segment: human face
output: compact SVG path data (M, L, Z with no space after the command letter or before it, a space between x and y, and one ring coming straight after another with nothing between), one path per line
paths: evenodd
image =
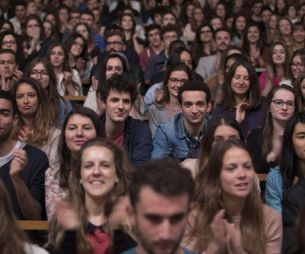
M47 21L54 25L55 27L56 23L56 19L54 15L52 14L47 14L46 19L45 17L45 21Z
M217 50L221 52L223 51L230 45L231 41L230 34L228 32L224 31L220 31L216 34L215 41Z
M194 8L193 12L193 16L194 20L198 22L202 22L204 20L204 16L203 11L200 7L195 7L197 8Z
M125 122L128 116L131 109L132 104L131 103L131 98L129 93L127 92L119 92L115 90L110 90L110 91L105 104L106 116L108 121L115 123L120 123Z
M29 37L38 39L40 35L41 32L39 24L36 20L33 19L31 20L27 23L26 29L26 33Z
M195 125L202 124L204 120L204 118L206 114L210 109L210 104L207 103L206 98L206 93L202 91L186 91L182 93L182 103L181 108L182 110L185 123L186 123L190 125Z
M189 4L186 9L186 16L190 19L191 19L193 14L193 10L195 6L193 4Z
M87 26L85 26L81 24L77 26L76 31L78 33L84 37L84 38L88 40L89 36L89 32L86 27Z
M163 36L164 47L165 49L169 49L171 42L172 42L178 39L178 36L176 32L174 31L170 31L166 32Z
M87 3L87 5L88 9L92 11L94 9L98 7L98 4L96 0L88 0Z
M106 66L106 72L105 74L107 80L115 74L122 74L123 72L123 65L120 59L116 57L108 59Z
M148 40L151 46L155 47L159 47L161 43L160 33L159 29L153 29L155 30L151 30L148 34Z
M262 10L263 4L261 3L257 3L253 5L252 11L254 15L259 16L260 16Z
M36 14L38 11L37 5L33 2L29 2L27 6L27 15L34 14Z
M270 105L270 113L272 116L273 120L278 121L287 121L291 118L295 111L295 97L293 93L287 90L283 89L278 89L280 90L276 91L272 99L272 101ZM276 105L277 100L278 101L287 102L280 106ZM287 105L287 103L291 104L292 105L293 103L293 107Z
M180 58L181 62L185 64L192 70L193 68L192 59L190 53L188 51L185 51L181 52Z
M296 42L299 43L304 43L305 37L305 30L300 26L298 27L295 29L294 29L293 33L293 37Z
M267 26L268 22L269 24L270 18L272 14L269 10L264 10L263 12L262 10L261 17L261 18L264 24Z
M237 18L236 21L236 27L237 31L241 32L244 31L245 27L246 29L246 21L245 17L241 16Z
M288 17L291 19L296 18L297 14L296 10L294 6L290 6L288 10Z
M13 35L9 34L7 35L5 35L2 42L1 41L2 47L2 49L9 49L16 53L17 49L17 44L16 40Z
M14 74L14 72L17 68L16 60L14 55L10 53L4 53L0 54L0 75L1 77L4 76L4 78L9 79L13 78Z
M65 136L66 144L68 148L72 153L76 153L80 150L82 145L87 141L95 138L97 134L96 135L96 130L94 125L92 121L89 117L80 115L78 114L73 114L69 119L65 128Z
M106 47L106 51L109 52L120 52L124 51L124 43L120 35L114 35L107 38Z
M69 18L69 14L67 9L60 9L58 16L60 23L62 23L66 24L68 22Z
M47 88L49 85L49 80L50 82L49 75L48 71L42 63L37 63L33 68L31 72L30 73L30 77L38 81L42 87L43 89L47 89Z
M143 186L140 191L138 201L135 205L132 215L138 234L139 240L137 248L138 253L170 254L177 253L187 222L187 217L190 205L190 200L186 193L180 195L167 197L156 192L149 186Z
M218 4L216 8L216 14L217 16L223 18L224 20L226 13L225 6L222 4Z
M16 91L16 102L18 109L19 112L24 116L34 116L37 110L39 102L38 99L37 93L34 88L30 85L26 83L21 83L23 84L19 85Z
M285 3L284 0L277 0L276 5L279 10L281 10L285 7Z
M269 22L269 27L272 29L276 29L277 23L277 19L278 21L277 15L271 15Z
M220 18L216 17L217 18L212 18L210 22L210 24L213 28L214 32L215 31L223 26L222 24L222 20Z
M213 36L211 28L209 26L205 26L201 28L200 33L200 40L203 42L211 42L213 38Z
M26 14L26 10L24 6L22 5L17 5L15 8L15 13L16 17L18 20L22 20L24 19Z
M127 31L128 31L132 30L133 26L133 22L131 17L126 15L122 18L121 24L122 28Z
M300 55L297 55L293 57L291 67L291 72L294 79L298 79L296 78L299 77L300 74L304 72L305 68Z
M294 149L294 153L295 152L298 159L302 161L304 161L305 159L305 124L300 122L295 125L295 126L292 137L292 141Z
M246 96L247 92L248 93L250 85L249 75L248 71L245 67L241 66L239 66L237 67L231 82L231 88L233 92L236 96Z
M176 19L172 14L168 13L166 14L162 17L162 25L165 26L169 24L174 24L176 23Z
M77 37L71 47L70 52L74 57L76 57L80 56L84 48L84 43L85 43L81 37Z
M248 37L248 41L251 43L257 43L260 37L260 33L259 29L255 26L251 26L253 27L249 27L247 37Z
M176 70L178 71L173 71L170 75L167 86L168 88L170 97L177 98L179 89L189 78L187 73L186 72L181 70Z
M56 46L51 50L50 57L50 61L53 66L53 67L57 68L62 66L64 62L64 57L65 57L64 53L64 49L60 46Z
M279 31L282 35L287 36L291 34L292 33L292 29L291 25L289 21L285 19L283 19L279 21Z
M83 14L80 16L81 22L86 23L87 23L87 24L90 28L94 23L94 19L91 15L85 14Z
M46 38L47 38L51 37L52 33L52 28L51 23L47 22L45 22L43 23L44 31Z
M9 139L11 132L11 131L13 128L14 117L13 116L13 110L11 102L5 99L0 99L0 143L2 144Z
M244 199L250 194L254 187L254 182L255 174L251 157L247 151L243 149L236 147L230 147L225 153L223 159L222 167L220 175L220 184L222 189L223 195L223 200L234 199Z
M84 190L86 200L91 199L105 199L114 188L115 185L118 180L116 173L114 158L112 151L107 148L100 146L91 146L84 150L81 156L80 182Z
M231 139L238 139L239 141L240 137L239 132L234 128L228 125L222 124L224 125L220 125L215 129L214 136L214 141L217 141Z
M79 22L80 20L80 13L78 12L72 12L70 15L70 19L69 23L73 26Z
M278 44L274 46L272 55L272 59L275 65L276 64L284 64L286 60L286 56L285 49L282 45Z

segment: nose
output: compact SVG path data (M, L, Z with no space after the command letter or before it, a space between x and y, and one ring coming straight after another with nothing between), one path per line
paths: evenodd
M283 103L282 108L282 109L287 110L287 103Z
M198 109L196 105L193 105L192 108L192 113L197 113L198 111Z
M79 136L83 136L83 132L82 128L77 128L76 131L76 135Z
M161 240L166 240L170 239L171 235L171 225L169 220L164 220L160 226L159 236Z
M246 176L245 169L242 167L240 167L238 173L238 177L242 179L244 179Z
M94 176L100 176L101 175L101 171L99 165L95 165L94 169L93 167L93 172L92 172Z
M121 99L118 103L118 105L119 109L123 109L123 101Z

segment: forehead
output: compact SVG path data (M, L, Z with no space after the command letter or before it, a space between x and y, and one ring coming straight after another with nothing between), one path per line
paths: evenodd
M12 111L12 107L13 108L12 104L9 100L2 98L0 98L0 110L5 110Z
M160 30L156 28L151 30L148 32L148 35L152 35L158 33L160 33Z
M305 124L300 122L299 122L295 125L293 133L305 132Z
M216 39L219 38L228 37L229 39L230 35L227 31L220 31L216 33Z
M6 61L6 59L11 60L15 60L15 55L11 53L4 53L0 54L0 59L3 59L1 60L5 59Z
M87 116L82 115L78 114L75 114L71 115L67 123L67 125L70 124L93 124L92 120Z
M113 58L109 58L106 64L108 66L109 65L113 65L114 64L122 66L123 64L120 58L116 57L111 57Z
M122 37L118 35L112 35L108 37L107 39L108 43L110 41L122 41Z
M203 91L184 91L182 94L182 100L183 102L188 101L201 101L206 102L206 93Z
M120 91L113 89L112 88L109 92L108 98L112 98L114 97L122 99L131 99L130 93L126 91Z

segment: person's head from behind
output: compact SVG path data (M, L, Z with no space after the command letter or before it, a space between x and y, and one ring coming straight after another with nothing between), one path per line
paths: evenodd
M210 102L211 98L211 94L208 86L200 81L193 80L191 81L187 81L179 88L178 95L178 100L182 110L184 119L184 124L187 128L189 125L194 126L201 126L204 121L204 118L211 108L211 104Z
M106 120L115 123L123 123L127 118L131 110L132 105L136 99L137 95L137 89L132 77L132 76L126 73L122 73L121 75L117 74L113 75L113 76L106 80L100 91L101 96L101 100L104 105L105 109Z
M14 76L15 72L18 68L18 66L16 60L16 56L14 52L10 49L0 49L0 76L1 78L4 77L4 79L12 79Z
M12 96L9 92L1 90L0 93L0 143L2 144L8 140L9 140L13 128L14 122L16 119L17 107L14 100Z
M70 184L73 197L79 200L79 205L84 206L88 202L99 202L100 204L104 204L104 212L107 217L111 213L113 206L119 197L126 194L131 172L131 167L122 149L112 142L105 138L97 137L86 142L81 148L75 161L74 170L72 171L71 184Z
M285 127L283 141L283 148L280 161L280 168L283 179L284 185L286 187L292 186L295 179L295 177L303 177L303 170L300 162L305 160L305 113L303 112L299 112L292 117L287 123Z
M176 253L179 247L187 222L187 218L193 196L194 184L191 174L187 169L181 167L178 162L168 158L164 158L143 163L132 175L129 187L129 194L132 207L130 213L136 227L139 241L138 250L147 253Z

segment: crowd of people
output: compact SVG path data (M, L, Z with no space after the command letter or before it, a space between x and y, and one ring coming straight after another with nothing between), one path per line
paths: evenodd
M0 252L9 254L58 253L106 254L193 253L219 254L242 253L288 254L305 253L305 92L305 0L28 0L0 0L0 216L3 222L0 232ZM17 220L47 220L49 226L47 242L42 246L31 243L27 235L20 229ZM265 185L260 183L258 174L267 174ZM83 99L77 102L69 100L72 96Z

